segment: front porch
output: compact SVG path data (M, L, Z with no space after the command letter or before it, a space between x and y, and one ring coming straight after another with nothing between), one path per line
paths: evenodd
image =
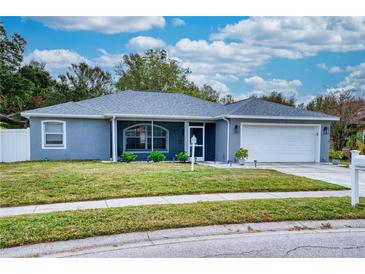
M197 142L195 151L196 161L215 161L215 123L203 121L185 121L151 120L136 120L116 119L111 120L111 157L114 161L118 161L122 152L133 152L138 156L137 160L147 160L149 155L152 150L157 150L161 152L165 155L167 160L176 160L176 154L182 151L187 152L190 158L191 148L190 140L193 134L197 137Z

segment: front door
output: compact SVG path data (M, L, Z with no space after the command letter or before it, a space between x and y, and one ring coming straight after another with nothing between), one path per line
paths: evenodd
M204 134L205 134L204 130L204 126L190 126L189 129L189 155L191 158L192 154L192 148L191 139L194 134L197 140L197 141L195 145L195 155L196 161L204 161Z

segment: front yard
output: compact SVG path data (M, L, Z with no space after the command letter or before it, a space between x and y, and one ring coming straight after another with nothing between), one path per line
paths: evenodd
M183 194L229 192L253 192L286 191L342 190L347 188L341 186L320 181L281 173L273 170L253 169L220 169L198 165L195 172L190 172L189 164L167 163L133 163L129 164L115 163L103 163L96 161L47 161L43 162L26 162L6 164L0 164L0 207L33 204L40 204L73 201L93 200L109 198Z

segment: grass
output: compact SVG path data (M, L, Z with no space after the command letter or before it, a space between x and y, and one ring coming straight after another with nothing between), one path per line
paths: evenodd
M352 208L349 197L339 198L312 198L290 199L256 200L213 202L205 202L194 204L141 206L118 208L75 211L47 214L26 215L0 218L0 248L8 247L35 243L84 238L92 236L170 228L186 227L223 224L229 224L251 222L271 222L278 221L311 220L346 219L365 218L365 199L361 198L361 204Z
M349 168L349 167L351 163L351 161L349 160L341 160L340 165L342 167Z
M233 192L297 191L334 190L346 189L345 187L316 180L281 173L273 170L253 169L221 169L197 165L195 172L191 172L189 164L167 163L137 163L125 164L103 163L95 161L47 161L43 162L28 162L0 164L0 207L61 202L104 199L109 198L166 195L202 193Z

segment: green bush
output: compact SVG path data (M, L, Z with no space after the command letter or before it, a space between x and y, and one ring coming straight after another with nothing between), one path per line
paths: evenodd
M137 159L138 156L132 152L125 152L121 154L121 157L123 161L128 163L133 161Z
M185 162L188 161L188 157L189 158L186 152L184 151L182 151L180 152L175 155L177 160L181 162Z
M153 151L149 154L148 159L154 162L158 162L163 161L166 159L166 156L162 153L159 151L155 150Z
M343 157L343 153L344 152L340 151L331 150L329 154L329 157L332 159L336 159L341 160Z
M240 148L240 149L236 151L235 156L238 159L244 159L248 157L248 150L243 148Z
M349 150L361 150L361 148L363 144L363 136L360 134L355 134L347 138L345 147L346 146Z

